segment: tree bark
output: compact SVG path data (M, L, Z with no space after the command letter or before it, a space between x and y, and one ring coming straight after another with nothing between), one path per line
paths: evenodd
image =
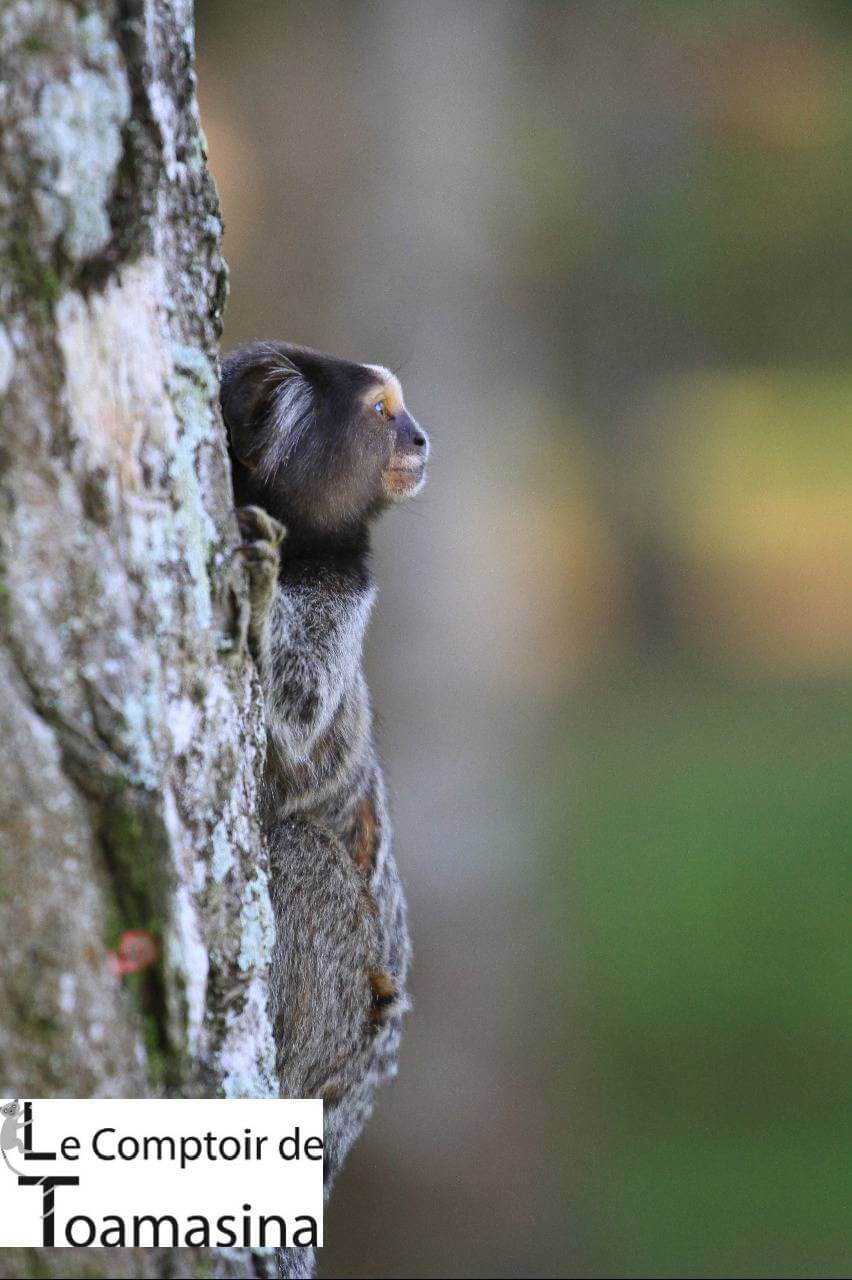
M0 25L0 388L2 399L0 571L0 715L4 748L0 765L0 1095L11 1096L275 1095L274 1051L265 995L273 925L255 800L265 741L258 684L236 636L247 598L232 555L237 543L226 446L218 408L216 352L225 287L217 197L206 167L194 89L192 7L189 0L4 0ZM244 1250L4 1250L0 1275L272 1275L271 1255ZM144 930L158 945L155 964L120 978L110 960L127 930Z

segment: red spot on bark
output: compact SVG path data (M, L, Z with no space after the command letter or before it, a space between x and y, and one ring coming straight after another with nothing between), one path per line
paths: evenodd
M142 930L130 930L122 933L117 950L108 953L110 968L116 977L139 971L149 966L156 960L158 953L158 944L149 932Z

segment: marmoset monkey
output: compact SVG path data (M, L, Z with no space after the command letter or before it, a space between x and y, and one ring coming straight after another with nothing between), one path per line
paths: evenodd
M325 1104L325 1167L327 1191L371 1110L376 1085L396 1069L409 951L405 903L391 846L383 777L373 744L369 697L362 670L362 644L375 594L370 568L370 524L386 507L416 494L424 484L430 442L406 408L398 378L381 366L356 364L285 343L269 342L241 348L224 359L221 400L231 448L235 495L250 586L249 639L263 686L269 742L264 803L277 934L273 965L273 1011L282 1097L321 1097ZM282 1275L311 1275L312 1260L302 1250L285 1250L281 1257Z

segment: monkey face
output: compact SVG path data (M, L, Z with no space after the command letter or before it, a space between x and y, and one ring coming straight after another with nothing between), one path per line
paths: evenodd
M364 367L376 375L377 380L368 397L368 412L377 416L386 426L390 451L381 473L382 496L389 502L399 502L416 495L425 483L429 444L426 434L405 407L400 384L396 376L383 367L370 365Z
M223 362L222 405L236 466L235 479L239 502L255 501L292 528L328 533L354 526L378 514L385 506L417 494L424 484L429 447L428 438L406 409L398 379L382 366L360 365L283 343L263 343L232 352Z

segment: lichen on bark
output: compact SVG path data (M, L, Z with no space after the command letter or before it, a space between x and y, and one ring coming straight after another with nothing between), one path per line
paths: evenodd
M194 92L191 5L181 0L7 0L0 13L0 649L0 726L6 748L0 761L0 933L3 959L0 1010L0 1095L139 1096L149 1093L263 1095L277 1091L265 991L272 935L265 852L256 818L256 790L265 747L261 703L251 664L234 640L235 616L246 604L233 553L237 542L224 437L217 405L217 345L225 282L217 199L205 162ZM245 1251L37 1250L0 1258L0 1274L110 1275L262 1275L272 1271L270 1255ZM117 978L108 957L125 929L145 929L158 942L158 961L131 978Z

